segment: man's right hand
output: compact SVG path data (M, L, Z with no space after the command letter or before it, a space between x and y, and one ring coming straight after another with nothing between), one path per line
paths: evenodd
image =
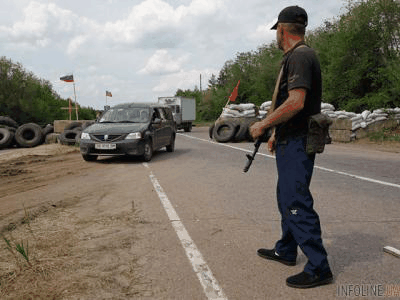
M274 153L276 149L276 145L275 130L273 130L272 134L268 141L267 146L268 144L268 151L271 151L269 152Z

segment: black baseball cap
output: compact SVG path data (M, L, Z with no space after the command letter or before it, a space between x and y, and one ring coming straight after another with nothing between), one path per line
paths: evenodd
M298 6L289 6L282 10L279 15L277 23L270 29L272 30L276 30L278 25L278 23L296 23L304 25L306 27L308 23L308 17L306 11L302 8Z

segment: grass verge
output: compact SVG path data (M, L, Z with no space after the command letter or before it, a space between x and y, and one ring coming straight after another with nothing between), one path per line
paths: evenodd
M383 142L387 141L394 142L400 142L400 126L395 126L397 127L388 128L384 128L379 131L369 133L367 137L371 140L369 141L379 142Z

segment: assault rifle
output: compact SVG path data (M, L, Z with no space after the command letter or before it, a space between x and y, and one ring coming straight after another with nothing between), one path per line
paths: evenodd
M247 159L248 159L243 171L245 173L249 170L252 163L258 151L261 144L261 143L265 142L269 142L268 141L271 136L271 129L269 128L257 139L256 140L254 146L254 150L252 154L253 155L247 154L246 155Z

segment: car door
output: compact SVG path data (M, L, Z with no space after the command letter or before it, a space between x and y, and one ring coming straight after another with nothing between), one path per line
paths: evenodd
M163 107L158 108L161 118L161 123L160 142L160 147L162 147L168 145L170 142L170 136L168 116Z
M158 149L158 148L162 147L163 141L163 124L161 114L158 108L153 108L152 122L151 127L152 125L153 137L153 144L154 150ZM153 121L156 119L162 120L161 121L161 123L157 124L156 125Z
M169 145L171 141L171 137L172 137L175 130L175 123L174 121L172 112L170 108L163 108L164 115L165 119L165 142L166 144L164 145Z

